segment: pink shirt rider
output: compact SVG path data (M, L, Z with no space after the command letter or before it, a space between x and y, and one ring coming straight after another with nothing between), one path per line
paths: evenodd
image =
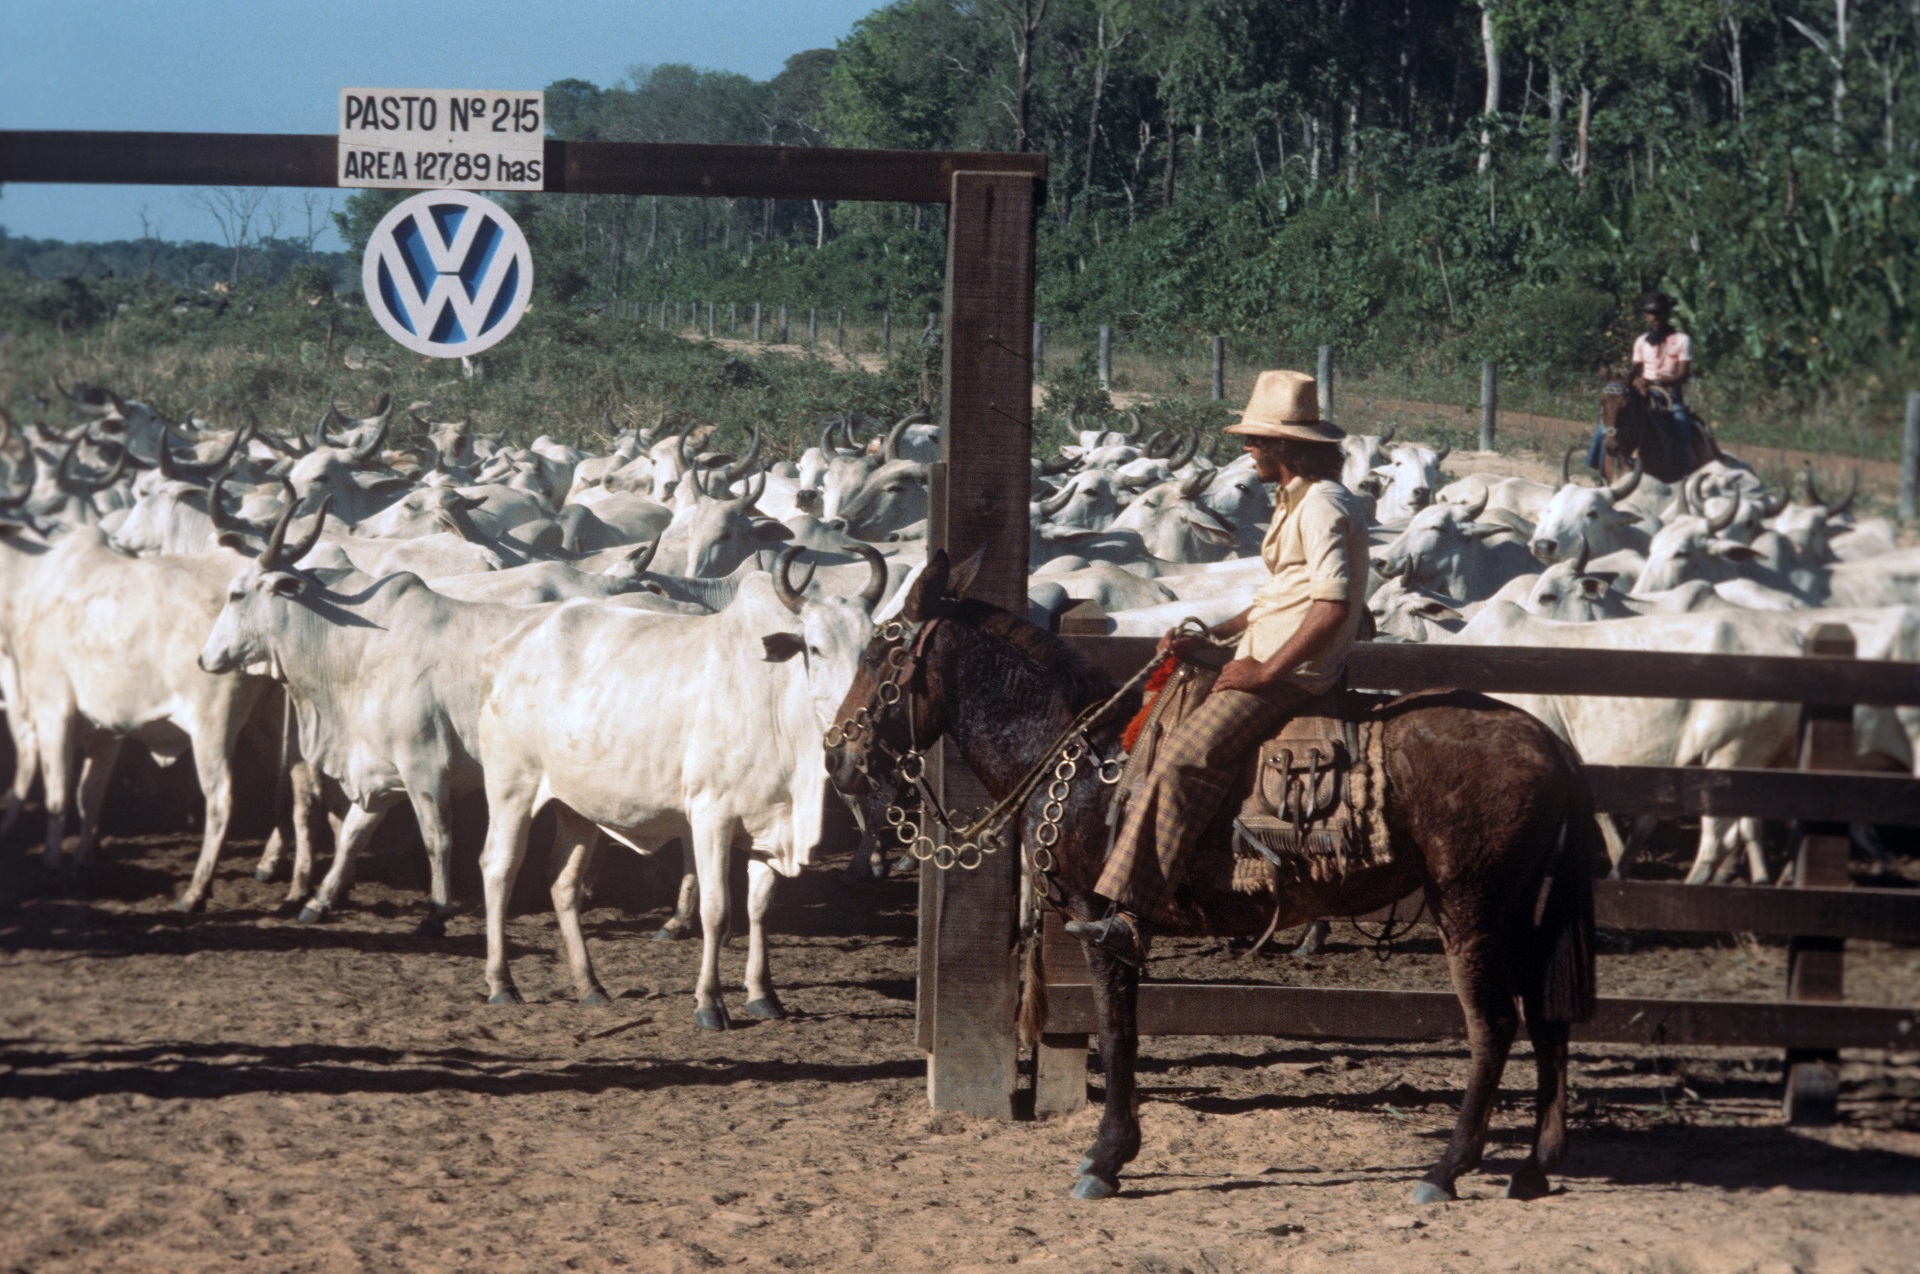
M1692 357L1691 339L1685 333L1673 331L1657 344L1643 334L1636 339L1632 348L1632 359L1641 366L1643 374L1649 382L1662 386L1677 399L1680 395L1682 386L1677 384L1685 364L1690 364Z

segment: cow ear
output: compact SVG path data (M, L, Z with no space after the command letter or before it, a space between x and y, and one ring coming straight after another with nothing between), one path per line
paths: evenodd
M790 540L793 535L793 530L780 522L768 520L755 523L752 528L752 536L758 543L774 543Z
M936 614L946 593L950 577L951 563L945 549L937 549L932 554L911 587L903 605L903 613L910 623L922 622Z
M306 581L300 576L287 572L275 572L269 579L269 586L276 595L286 597L298 595L306 586Z
M763 636L762 640L765 653L765 661L771 663L780 663L791 659L804 651L804 639L797 635L784 632L777 632Z
M1578 586L1586 596L1596 598L1602 596L1608 589L1611 577L1603 578L1596 576L1583 576L1578 581Z
M978 576L984 563L987 551L987 545L983 544L967 559L952 571L949 583L949 590L955 598L964 597Z
M1713 546L1713 552L1722 558L1733 561L1756 561L1760 555L1750 546L1733 542L1716 541Z
M244 552L246 547L244 538L240 533L232 531L223 531L216 536L216 544L221 547L240 552Z
M1454 609L1436 601L1423 601L1414 608L1416 614L1429 619L1442 621L1463 620L1464 616Z
M1460 528L1462 534L1472 539L1484 539L1511 530L1506 524L1496 523L1482 523L1476 522L1465 525Z

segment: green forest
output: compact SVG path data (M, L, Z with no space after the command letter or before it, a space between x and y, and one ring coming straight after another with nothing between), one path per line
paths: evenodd
M1642 289L1666 289L1697 344L1701 393L1775 419L1818 417L1846 431L1846 450L1886 453L1904 392L1920 386L1913 336L1920 283L1920 214L1914 202L1920 132L1920 0L1226 0L898 0L869 14L834 48L799 51L768 81L681 65L638 66L615 85L565 79L546 87L550 129L564 139L1041 151L1051 173L1040 219L1038 312L1067 352L1108 323L1131 348L1195 349L1206 334L1225 334L1235 350L1303 356L1321 341L1338 345L1343 366L1458 379L1490 358L1514 381L1582 385L1601 361L1624 354ZM543 293L577 311L670 301L808 306L919 325L939 301L945 235L940 207L516 194L505 198L533 240ZM364 192L337 219L350 256L395 195ZM332 261L288 268L339 274Z

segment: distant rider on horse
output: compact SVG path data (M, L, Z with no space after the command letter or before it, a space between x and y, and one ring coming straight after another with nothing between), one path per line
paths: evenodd
M1263 371L1241 421L1225 431L1243 437L1260 481L1278 483L1276 510L1261 547L1270 576L1246 611L1199 635L1170 630L1158 650L1186 658L1213 641L1236 640L1235 657L1225 665L1207 698L1160 742L1144 787L1129 804L1095 891L1112 904L1103 919L1069 922L1065 928L1136 967L1145 963L1146 926L1179 882L1192 852L1230 794L1242 756L1272 734L1307 701L1332 689L1361 626L1368 569L1367 519L1359 500L1340 483L1342 429L1319 418L1317 384L1312 376L1290 371Z
M1674 299L1662 291L1650 291L1643 295L1641 310L1648 330L1634 340L1632 389L1643 395L1658 394L1678 430L1692 430L1697 423L1684 401L1684 387L1690 376L1693 357L1691 337L1671 327ZM1588 467L1600 471L1604 455L1604 430L1596 429L1588 458Z

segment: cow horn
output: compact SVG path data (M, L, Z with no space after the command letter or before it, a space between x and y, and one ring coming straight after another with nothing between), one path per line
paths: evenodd
M676 445L676 455L682 470L683 475L697 470L697 455L690 454L687 449L691 430L680 432ZM700 485L696 476L696 488Z
M1444 438L1436 454L1436 464L1442 463L1450 456L1452 449L1451 443L1450 438Z
M1829 516L1839 516L1849 512L1854 502L1859 490L1861 476L1861 470L1857 466L1852 473L1848 489L1845 495L1837 506L1829 506Z
M14 420L4 407L0 407L0 450L4 450L12 442L15 432Z
M772 579L777 596L783 605L796 615L801 613L804 602L803 592L811 583L816 569L810 565L805 578L797 588L791 581L790 570L795 560L805 551L804 546L790 545L781 550L774 564Z
M882 447L881 456L883 462L892 462L900 459L899 446L907 428L921 419L919 413L911 413L895 423L885 436Z
M128 462L128 452L124 446L113 444L117 453L106 474L98 478L82 478L75 474L73 465L79 444L79 439L69 443L56 470L57 485L73 494L88 495L110 488L120 477Z
M764 493L768 476L766 468L760 468L753 479L749 479L747 491L733 501L735 507L741 509L752 507ZM725 490L723 484L723 496Z
M383 447L391 425L392 408L390 397L383 394L375 406L375 415L379 419L375 434L364 445L352 451L352 461L357 465L369 463L377 456Z
M646 543L629 555L628 559L637 575L642 575L648 570L658 551L660 544L660 537L656 537L653 541Z
M833 436L838 426L838 418L828 417L823 424L820 433L818 447L824 460L831 460L836 454L836 448Z
M1059 513L1070 500L1073 494L1073 488L1069 485L1040 502L1039 507L1041 514L1046 517L1052 517Z
M1579 446L1577 444L1568 446L1562 458L1559 470L1559 485L1564 487L1572 484L1571 467L1572 458L1579 450Z
M1709 534L1718 535L1731 527L1739 512L1740 502L1736 497L1726 501L1727 506L1723 515L1709 515L1707 519L1707 530Z
M1078 466L1080 462L1072 457L1062 457L1058 460L1041 462L1039 473L1043 476L1059 476L1073 472Z
M1585 575L1590 558L1590 545L1583 530L1579 538L1579 547L1573 565L1574 575Z
M310 450L315 450L332 445L327 432L337 419L344 422L344 418L340 416L334 403L330 401L327 411L315 422L308 441Z
M267 541L258 559L263 570L275 569L277 557L284 542L287 530L295 511L299 498L291 482L283 477L283 507L270 530Z
M1170 469L1176 470L1190 464L1199 448L1199 434L1197 430L1189 434L1183 448L1179 447L1166 459Z
M1195 500L1209 487L1218 471L1211 469L1204 469L1193 474L1183 481L1180 488L1181 499Z
M870 614L880 605L888 582L888 567L885 557L876 549L865 543L855 543L854 550L870 567L870 578L859 597L862 606Z
M287 566L293 566L314 550L324 531L324 525L333 497L330 492L322 500L316 512L311 530L305 539L290 549L283 551L281 559Z
M753 428L752 439L748 453L739 461L725 467L721 472L725 480L729 483L741 477L750 469L756 466L760 456L762 447L762 430L760 424L756 422Z
M1141 449L1142 455L1150 459L1162 459L1168 454L1176 436L1166 429L1157 429L1154 434L1147 438Z
M1630 496L1637 488L1641 481L1644 471L1643 457L1636 453L1632 466L1628 473L1615 480L1609 488L1613 500L1617 502Z
M182 481L182 476L173 459L170 444L172 427L162 420L156 451L159 471L163 479L170 481Z
M211 472L223 469L229 465L258 430L259 422L253 411L249 408L245 414L245 421L235 432L227 446L219 456L205 466L205 471Z
M1126 413L1131 425L1128 430L1118 431L1131 440L1137 439L1144 428L1143 422L1137 410L1128 409Z
M1477 521L1480 516L1487 508L1490 496L1490 490L1483 487L1480 497L1476 503L1468 506L1462 506L1463 520L1468 521Z
M1392 442L1396 435L1398 426L1397 422L1390 426L1385 433L1379 435L1379 441L1381 446L1385 446Z
M207 500L208 512L214 529L216 542L235 548L239 547L241 527L228 521L221 503L221 498L225 483L232 476L230 472L221 472L214 479L209 489Z
M1071 433L1077 433L1076 408L1070 404L1065 408L1065 427Z

